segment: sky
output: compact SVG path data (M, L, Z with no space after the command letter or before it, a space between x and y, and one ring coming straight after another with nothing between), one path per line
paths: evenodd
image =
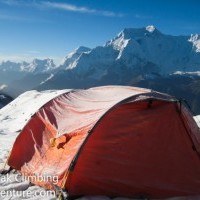
M166 34L177 35L189 35L193 33L200 33L200 0L64 0L51 0L47 1L43 0L0 0L0 61L10 60L19 61L24 60L29 61L35 58L52 58L57 63L61 62L65 56L79 46L86 46L92 48L103 45L109 40L116 36L119 32L125 28L138 28L145 27L149 25L154 25L157 29Z

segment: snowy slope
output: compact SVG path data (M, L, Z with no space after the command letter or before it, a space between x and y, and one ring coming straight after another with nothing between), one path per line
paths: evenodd
M26 92L4 107L0 110L0 148L1 146L0 153L0 161L2 161L4 157L8 152L12 145L17 135L31 117L39 108L54 97L67 91L68 90L61 90L55 91L51 90L53 91L43 91L45 92L32 91Z
M194 118L197 123L200 129L200 115L197 116L194 117Z
M63 62L60 66L59 69L70 69L74 68L75 64L74 64L83 53L86 53L90 51L91 49L87 47L81 46L77 48L66 56Z
M113 39L109 41L103 46L97 47L79 55L70 60L67 58L74 55L72 51L66 58L66 62L63 63L62 68L70 69L79 75L83 76L87 75L99 78L106 74L107 70L111 68L121 74L120 67L124 67L141 74L144 74L144 67L146 72L158 72L162 74L168 74L177 71L196 71L200 69L200 36L196 34L189 36L172 36L163 34L153 26L146 26L148 27L138 29L132 28L127 28L122 31Z
M162 33L153 26L149 26L142 28L126 28L120 32L117 36L109 41L104 45L89 49L85 47L81 47L67 55L62 65L58 66L53 77L46 81L41 85L35 88L42 90L50 88L60 88L71 87L80 88L103 85L112 84L130 85L142 80L147 79L157 76L161 76L163 77L169 74L177 73L180 75L198 75L200 70L200 38L197 34L189 36L173 36Z
M16 99L5 107L0 110L0 170L4 165L5 159L7 157L15 139L19 132L34 113L44 104L53 98L67 91L68 90L62 90L58 91L46 91L42 92L32 91L27 92L21 95ZM11 173L8 178L7 182L4 181L7 176L0 176L0 192L11 191L18 191L18 196L9 196L2 198L6 200L11 199L20 200L22 199L40 200L42 195L44 195L41 199L51 200L55 199L55 195L49 195L47 192L46 194L44 189L37 186L30 186L28 181L23 179L15 173L15 174ZM19 193L23 191L27 193Z
M153 26L148 26L145 28L135 29L133 28L125 29L117 35L118 36L106 44L106 46L111 46L114 48L119 50L119 54L117 58L126 61L126 64L133 67L135 63L127 62L128 59L130 61L131 56L135 57L135 62L139 62L137 64L141 65L141 61L149 62L153 63L158 66L161 73L169 73L178 70L183 71L188 70L193 71L200 68L200 55L198 50L200 41L198 35L184 36L176 36L166 35L162 33Z
M47 102L51 99L69 90L49 90L41 92L34 91L30 91L25 93L21 95L12 102L0 110L0 167L1 169L5 161L5 158L8 154L9 150L10 150L15 139L19 132L37 109ZM57 199L53 196L48 194L44 189L37 186L30 186L29 181L25 180L15 172L10 172L8 182L5 182L4 179L7 176L0 176L0 191L16 191L20 192L24 191L26 195L24 196L19 193L20 195L13 197L6 197L2 200L19 200L23 199L36 200L44 199L45 200L50 200ZM110 198L103 196L86 196L79 199L80 200L111 200ZM166 200L200 200L200 195L195 197L170 198ZM114 198L114 200L131 200L127 198L117 197L119 198ZM18 177L16 181L16 176ZM33 196L30 195L37 195Z
M130 70L132 73L141 74L156 72L162 74L169 74L178 71L188 72L200 71L200 35L196 34L191 34L191 36L173 36L162 33L153 26L152 25L142 28L126 28L119 33L119 34L104 45L92 49L81 46L70 53L65 57L63 63L59 66L56 67L52 59L45 59L43 60L35 59L30 63L24 62L20 63L16 63L8 61L0 64L0 70L5 71L5 70L38 73L42 73L46 72L51 73L52 71L56 72L62 70L72 71L79 76L86 77L91 77L99 80L110 71L119 75L126 71Z
M15 63L8 61L0 64L0 84L5 84L8 86L4 91L9 93L17 95L25 91L34 89L41 90L48 89L77 88L82 88L110 84L131 85L138 81L151 78L157 76L165 76L169 74L177 73L181 75L190 75L199 74L200 68L200 37L197 33L190 36L173 36L162 33L153 26L149 26L141 28L126 28L119 33L119 34L104 45L95 47L91 49L86 47L81 46L65 56L63 63L59 66L55 66L53 60L49 59L40 60L35 58L31 63L24 62L22 63ZM8 83L7 83L9 79L13 81Z
M39 59L35 59L30 63L24 66L21 66L21 71L25 71L35 73L39 73L50 72L56 68L56 66L53 61L53 60L48 58L43 60Z

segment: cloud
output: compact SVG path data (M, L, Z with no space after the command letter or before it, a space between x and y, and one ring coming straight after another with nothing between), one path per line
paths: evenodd
M58 2L42 1L38 1L38 2L34 0L27 1L23 0L0 0L0 3L9 6L28 7L33 7L38 9L43 8L48 8L64 10L64 11L80 13L92 14L109 17L122 17L125 15L121 13L116 13L112 11L102 10L92 9L87 7L81 6L77 6L73 4L64 3Z
M67 11L73 12L84 13L100 15L108 17L122 17L123 15L124 14L116 13L111 11L101 10L92 9L87 7L82 7L71 4L65 3L52 2L46 1L48 2L44 2L40 3L44 6L45 6L49 8L60 9Z

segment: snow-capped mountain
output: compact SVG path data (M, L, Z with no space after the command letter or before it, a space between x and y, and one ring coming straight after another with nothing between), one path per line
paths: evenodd
M14 97L18 95L26 90L28 90L31 88L35 87L48 78L51 73L56 70L56 66L53 61L54 60L47 58L49 59L42 59L44 60L39 59L35 59L31 62L30 63L26 62L19 62L17 63L9 61L3 62L0 65L0 91L2 90L9 94ZM7 86L5 87L2 89L2 86Z
M3 61L0 65L0 70L3 71L20 71L21 69L21 65L26 64L26 62L21 63L9 61Z
M77 61L79 57L84 53L86 53L90 51L91 49L87 47L81 46L77 48L66 56L63 62L60 66L59 68L62 69L71 69L75 67L76 59Z
M166 35L157 30L154 26L147 26L146 28L136 29L125 29L115 38L107 43L106 46L111 46L119 51L118 55L117 60L120 60L124 63L129 67L134 67L135 65L143 67L148 63L152 63L156 66L157 72L163 74L167 74L171 73L175 71L197 71L200 67L200 56L199 52L200 42L199 35L198 37L193 35L189 36L174 36Z
M56 69L56 65L55 65L53 60L48 58L47 59L40 60L42 59L35 59L31 62L30 63L26 62L17 62L5 61L0 64L0 86L3 85L8 85L12 82L21 79L27 75L33 75L39 74L50 73Z
M30 63L26 64L28 65L21 66L21 71L31 72L36 74L38 73L42 73L49 72L49 73L53 70L55 70L56 66L54 63L55 62L51 59L48 58L43 60L39 59L35 59Z
M198 71L200 68L200 36L196 34L189 36L174 36L166 35L157 30L154 26L148 26L145 28L135 29L133 28L125 29L121 32L113 39L109 41L103 46L99 46L76 57L68 62L68 60L63 64L67 70L73 70L77 74L81 76L89 76L93 78L99 79L109 72L107 70L112 70L119 74L125 69L130 70L135 74L143 74L155 72L161 74L167 74L179 71Z
M120 80L122 75L125 71L134 76L150 74L152 73L167 74L173 73L177 71L186 72L200 71L200 35L196 34L192 34L191 36L176 36L166 35L162 33L153 26L148 26L143 28L126 28L122 31L114 38L109 41L104 45L92 49L81 46L67 55L61 65L56 67L52 59L47 59L41 60L35 59L30 63L25 62L19 63L14 63L9 61L3 62L0 66L1 71L9 70L10 71L15 71L37 73L56 73L62 70L66 70L65 73L72 72L81 78L91 78L97 80L99 80L111 72L116 74ZM48 84L47 80L45 83Z
M53 77L40 86L41 89L48 89L49 86L59 88L70 86L73 87L87 87L91 85L114 84L132 84L141 80L154 76L161 76L174 73L178 71L183 73L199 71L200 69L200 39L199 35L183 36L176 36L166 35L162 33L153 26L146 26L148 27L138 29L134 28L127 28L122 31L114 38L109 41L104 45L92 49L84 48L77 49L68 55L67 55L63 64L57 68L57 73L55 73Z
M15 78L18 73L14 73L13 81L8 84L0 78L0 85L7 84L6 92L16 96L26 90L35 89L41 90L46 89L81 88L110 84L133 85L141 86L139 85L145 81L146 85L151 88L150 81L158 91L165 88L164 83L171 79L175 82L180 79L185 80L185 77L192 77L187 83L186 87L190 89L196 93L197 89L195 90L190 86L194 83L196 89L199 84L200 58L200 35L196 34L189 36L173 36L162 33L153 26L148 26L143 28L126 28L120 32L117 36L107 42L103 45L92 49L82 46L76 49L67 55L60 66L56 66L51 59L40 60L36 59L31 63L16 64L19 74L24 73L22 77ZM0 69L3 75L3 69L9 69L0 65ZM162 88L155 82L159 81L163 88ZM173 88L167 88L173 93ZM178 85L179 89L183 86ZM8 68L12 71L12 67ZM172 77L168 77L170 73ZM185 91L181 88L181 92ZM188 92L186 96L190 95Z
M53 60L48 58L46 59L34 59L31 63L25 62L17 62L5 61L0 64L0 71L8 72L12 71L13 72L20 72L35 73L39 73L48 72L54 70L56 67Z

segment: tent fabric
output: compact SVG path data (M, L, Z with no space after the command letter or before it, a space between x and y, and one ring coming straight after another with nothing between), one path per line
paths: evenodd
M18 170L23 174L27 176L39 175L42 176L58 176L59 180L57 186L65 188L71 196L84 195L105 195L113 197L117 196L134 197L144 195L153 198L196 195L200 194L200 132L190 113L187 108L171 96L146 89L140 88L121 86L107 86L103 87L98 87L85 90L74 90L65 93L53 99L39 109L26 125L17 138L13 146L8 162L9 165ZM32 182L43 187L53 189L53 184L51 180L42 181L40 180L33 180Z

